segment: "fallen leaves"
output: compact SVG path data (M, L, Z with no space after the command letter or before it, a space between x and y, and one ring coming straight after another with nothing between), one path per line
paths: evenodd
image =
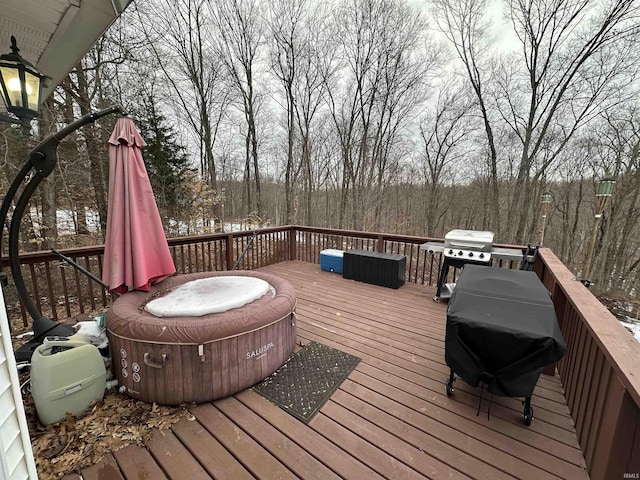
M102 401L94 403L84 414L76 415L67 414L65 419L55 424L45 425L39 422L31 396L26 394L24 401L38 475L41 480L58 479L68 473L77 472L84 468L99 463L107 453L114 452L128 445L135 444L143 446L153 429L167 429L181 419L192 417L185 406L170 407L138 401L116 391L108 391Z

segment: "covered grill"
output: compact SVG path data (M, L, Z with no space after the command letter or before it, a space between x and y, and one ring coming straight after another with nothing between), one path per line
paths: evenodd
M533 416L530 406L530 399L538 379L544 367L561 359L566 351L566 346L559 328L552 301L547 290L534 272L494 268L481 268L476 265L466 265L448 304L445 343L445 360L451 371L447 387L448 396L453 392L454 373L471 386L485 385L489 393L513 397L525 397L525 409L523 415L526 424L530 424Z

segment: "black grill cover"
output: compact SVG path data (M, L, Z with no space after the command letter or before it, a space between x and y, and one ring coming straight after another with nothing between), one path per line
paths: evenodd
M459 377L472 386L477 386L482 381L490 392L498 395L514 397L531 397L540 374L546 365L556 362L566 353L566 346L559 328L553 305L549 293L534 272L513 270L472 265L466 265L461 274L448 305L445 344L445 359L447 364Z

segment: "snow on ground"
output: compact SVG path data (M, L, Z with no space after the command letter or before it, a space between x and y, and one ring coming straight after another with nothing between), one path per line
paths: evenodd
M629 317L627 317L627 321L621 321L621 324L631 331L634 336L639 343L640 341L640 324L637 319L632 319Z
M271 287L268 282L254 277L242 276L220 276L195 280L183 284L172 290L167 294L151 301L144 307L148 312L158 317L191 316L200 316L212 313L217 313L240 307L261 297L269 291Z
M217 221L214 219L210 219L205 230L205 223L201 220L196 220L194 225L190 227L186 223L182 222L169 221L170 228L178 235L186 235L206 232L212 232ZM57 227L59 235L67 235L77 233L77 213L70 210L59 209L56 213L57 215ZM100 224L98 212L85 207L85 213L87 228L92 234L100 231ZM229 222L225 222L224 227L224 232L233 232L256 229L260 226L245 223ZM41 216L39 211L35 207L31 207L30 212L32 223L37 230L41 228L40 220Z

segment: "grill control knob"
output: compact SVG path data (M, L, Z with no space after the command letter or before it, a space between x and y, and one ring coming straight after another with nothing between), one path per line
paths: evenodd
M450 249L448 253L451 255L453 255L453 253L454 253L452 249Z
M484 258L484 253L480 253L479 256L479 258L482 258L480 259Z
M463 251L459 251L458 254L460 256L464 255L463 254Z
M468 256L470 257L470 258L474 256L473 252L469 252Z

